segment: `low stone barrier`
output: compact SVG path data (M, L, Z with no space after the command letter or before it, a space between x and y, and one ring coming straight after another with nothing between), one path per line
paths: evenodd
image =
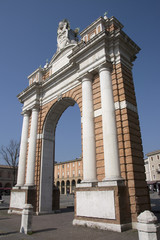
M25 204L24 209L23 207L21 222L20 232L26 234L31 234L32 232L32 222L33 210L33 206L30 204Z
M159 227L157 223L157 217L151 212L147 210L146 210L139 215L137 219L138 219L138 227L137 225L139 240L156 240L160 239L160 238L158 238L160 228Z

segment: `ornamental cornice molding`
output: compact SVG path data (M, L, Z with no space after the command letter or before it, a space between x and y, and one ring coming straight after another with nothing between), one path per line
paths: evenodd
M20 93L17 95L18 100L22 103L23 103L25 99L30 97L30 96L35 94L39 94L41 86L41 83L35 82L33 83L25 89Z
M86 42L82 41L78 43L78 45L73 48L73 52L69 55L69 59L72 61L76 60L74 59L76 58L83 54L83 53L87 51L102 40L104 39L103 45L105 45L105 40L107 31L105 29L103 30L98 34L96 34L93 38ZM97 47L99 47L98 44Z
M139 52L141 50L139 46L133 41L129 38L127 34L120 29L116 29L118 30L111 32L111 33L108 38L109 40L109 48L112 49L118 48L121 55L124 55L124 53L129 57L128 62L133 62L136 58L136 56Z

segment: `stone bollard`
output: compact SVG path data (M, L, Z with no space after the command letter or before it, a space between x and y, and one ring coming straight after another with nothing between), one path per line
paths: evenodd
M138 219L137 228L138 232L139 240L158 240L158 230L159 228L157 224L157 217L151 212L147 210L146 210L139 215L137 219Z
M26 234L31 234L32 232L32 222L33 210L33 206L30 204L25 204L25 205L22 212L21 225L20 232Z

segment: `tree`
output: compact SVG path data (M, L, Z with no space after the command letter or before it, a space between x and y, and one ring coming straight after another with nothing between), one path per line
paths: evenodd
M0 150L0 154L3 159L7 164L9 166L13 168L13 174L14 176L13 185L17 184L16 183L16 175L18 163L19 155L20 144L16 141L14 140L10 140L10 142L8 146L1 146Z

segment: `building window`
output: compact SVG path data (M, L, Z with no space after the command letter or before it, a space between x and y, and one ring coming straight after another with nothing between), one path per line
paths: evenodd
M75 171L73 171L73 178L75 175Z
M59 178L59 172L57 177Z
M67 164L67 168L69 168L69 164Z
M160 164L158 164L158 168L160 171Z
M152 162L153 161L153 157L151 157Z
M159 159L159 155L157 155L157 159Z
M78 176L80 176L80 170L78 170Z
M64 165L62 165L62 168L64 168Z
M74 162L73 164L73 168L75 166Z
M154 170L154 165L152 165L152 170Z
M79 161L78 166L80 166L80 162Z
M69 172L67 172L67 176L69 179Z
M155 175L153 175L153 179L155 180Z
M59 166L58 164L58 168L59 170Z

